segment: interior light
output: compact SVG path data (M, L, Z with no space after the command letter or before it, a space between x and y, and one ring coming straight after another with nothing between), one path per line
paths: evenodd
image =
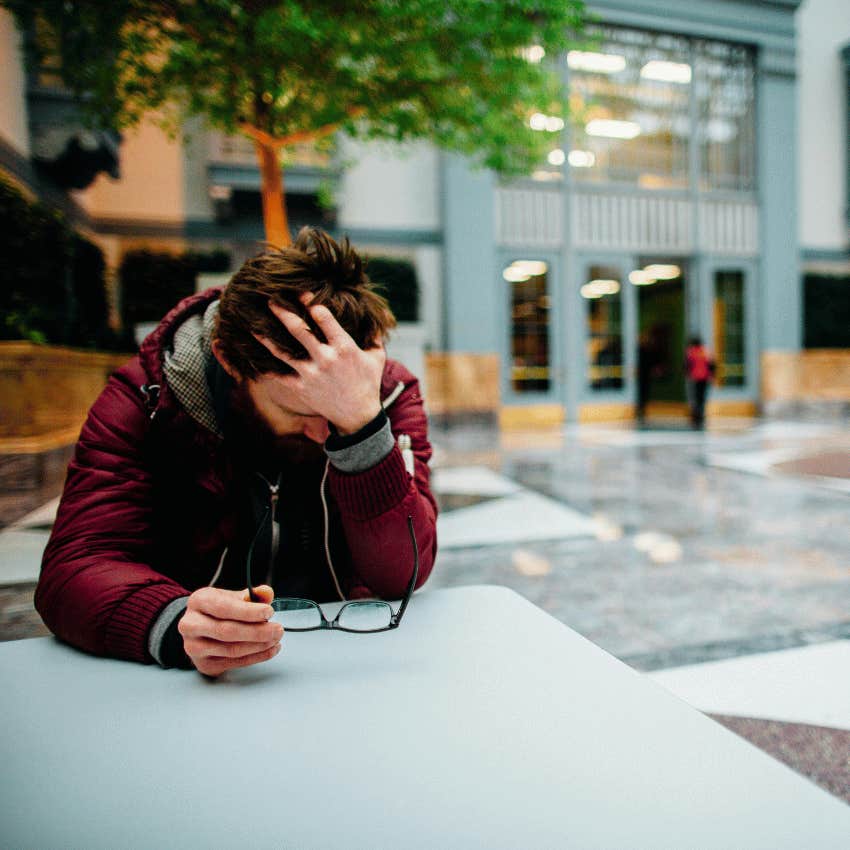
M503 277L506 281L514 283L526 282L532 275L522 268L513 265L503 269Z
M512 267L517 268L532 276L537 276L546 274L549 265L544 261L530 260L517 260L512 265Z
M550 171L542 169L537 169L531 175L533 180L547 182L564 179L560 171Z
M549 152L547 159L551 165L560 166L566 161L566 153L561 149L557 148Z
M591 167L595 165L595 154L589 151L575 149L570 151L568 157L568 161L571 166L580 168L585 167Z
M643 269L640 269L630 272L628 277L630 282L634 285L649 285L656 282L656 278Z
M626 59L623 55L581 51L568 51L568 64L571 69L600 73L615 73L624 69L626 65Z
M563 119L557 116L546 116L545 121L545 129L549 132L557 132L563 129L564 125Z
M634 138L640 134L641 128L639 124L629 121L622 121L606 119L596 119L589 121L585 128L587 135L611 138L628 139Z
M527 61L533 64L539 64L545 56L545 49L540 45L532 45L521 49L520 54Z
M645 266L643 271L657 280L668 280L678 278L681 274L681 270L679 266L670 264L653 264Z
M595 279L581 287L580 294L587 299L597 299L609 295L617 294L620 290L620 285L618 281L611 279Z
M533 130L542 131L547 128L547 117L544 113L537 112L532 115L529 120L529 125Z
M640 74L642 78L666 82L685 84L690 83L691 79L691 66L685 63L678 63L660 60L651 60L642 67Z

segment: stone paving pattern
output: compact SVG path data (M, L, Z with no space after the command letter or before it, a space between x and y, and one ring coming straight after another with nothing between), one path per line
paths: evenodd
M708 452L755 451L791 446L802 454L850 452L850 429L816 436L762 439L757 429L692 435L672 433L670 444L626 445L607 442L585 429L537 439L545 445L535 449L533 434L511 442L520 446L494 449L494 434L479 430L434 433L439 465L482 464L577 511L605 519L619 539L600 540L589 537L522 545L520 553L542 560L549 568L530 577L517 570L517 546L483 546L441 552L430 582L432 588L490 582L509 586L609 652L644 671L850 636L850 497L798 476L764 477L706 466ZM680 554L667 563L657 563L637 545L649 531L680 547Z

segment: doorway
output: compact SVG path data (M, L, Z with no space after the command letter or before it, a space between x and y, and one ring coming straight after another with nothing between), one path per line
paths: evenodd
M682 259L642 257L636 270L630 275L637 297L638 363L638 408L645 413L685 414L686 390L684 367L684 358L686 327L686 267Z

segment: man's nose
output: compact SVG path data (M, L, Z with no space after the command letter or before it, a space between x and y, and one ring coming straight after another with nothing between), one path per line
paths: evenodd
M329 435L329 429L327 420L320 418L310 418L305 421L303 429L303 434L316 443L323 444L327 439Z

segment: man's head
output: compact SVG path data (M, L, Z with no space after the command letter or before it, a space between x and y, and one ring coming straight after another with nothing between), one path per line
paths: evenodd
M276 436L302 433L319 443L327 432L327 422L314 411L282 396L279 382L271 381L272 376L291 374L293 369L271 353L256 337L265 338L294 360L307 359L307 351L287 330L269 308L270 303L283 307L302 318L320 341L326 340L301 299L306 295L311 296L311 305L324 305L359 347L365 349L380 344L396 322L385 299L378 294L364 271L362 260L345 238L339 244L321 230L303 227L292 247L269 250L245 262L226 287L221 297L217 325L213 335L213 352L226 371L236 380L243 405L246 399Z

